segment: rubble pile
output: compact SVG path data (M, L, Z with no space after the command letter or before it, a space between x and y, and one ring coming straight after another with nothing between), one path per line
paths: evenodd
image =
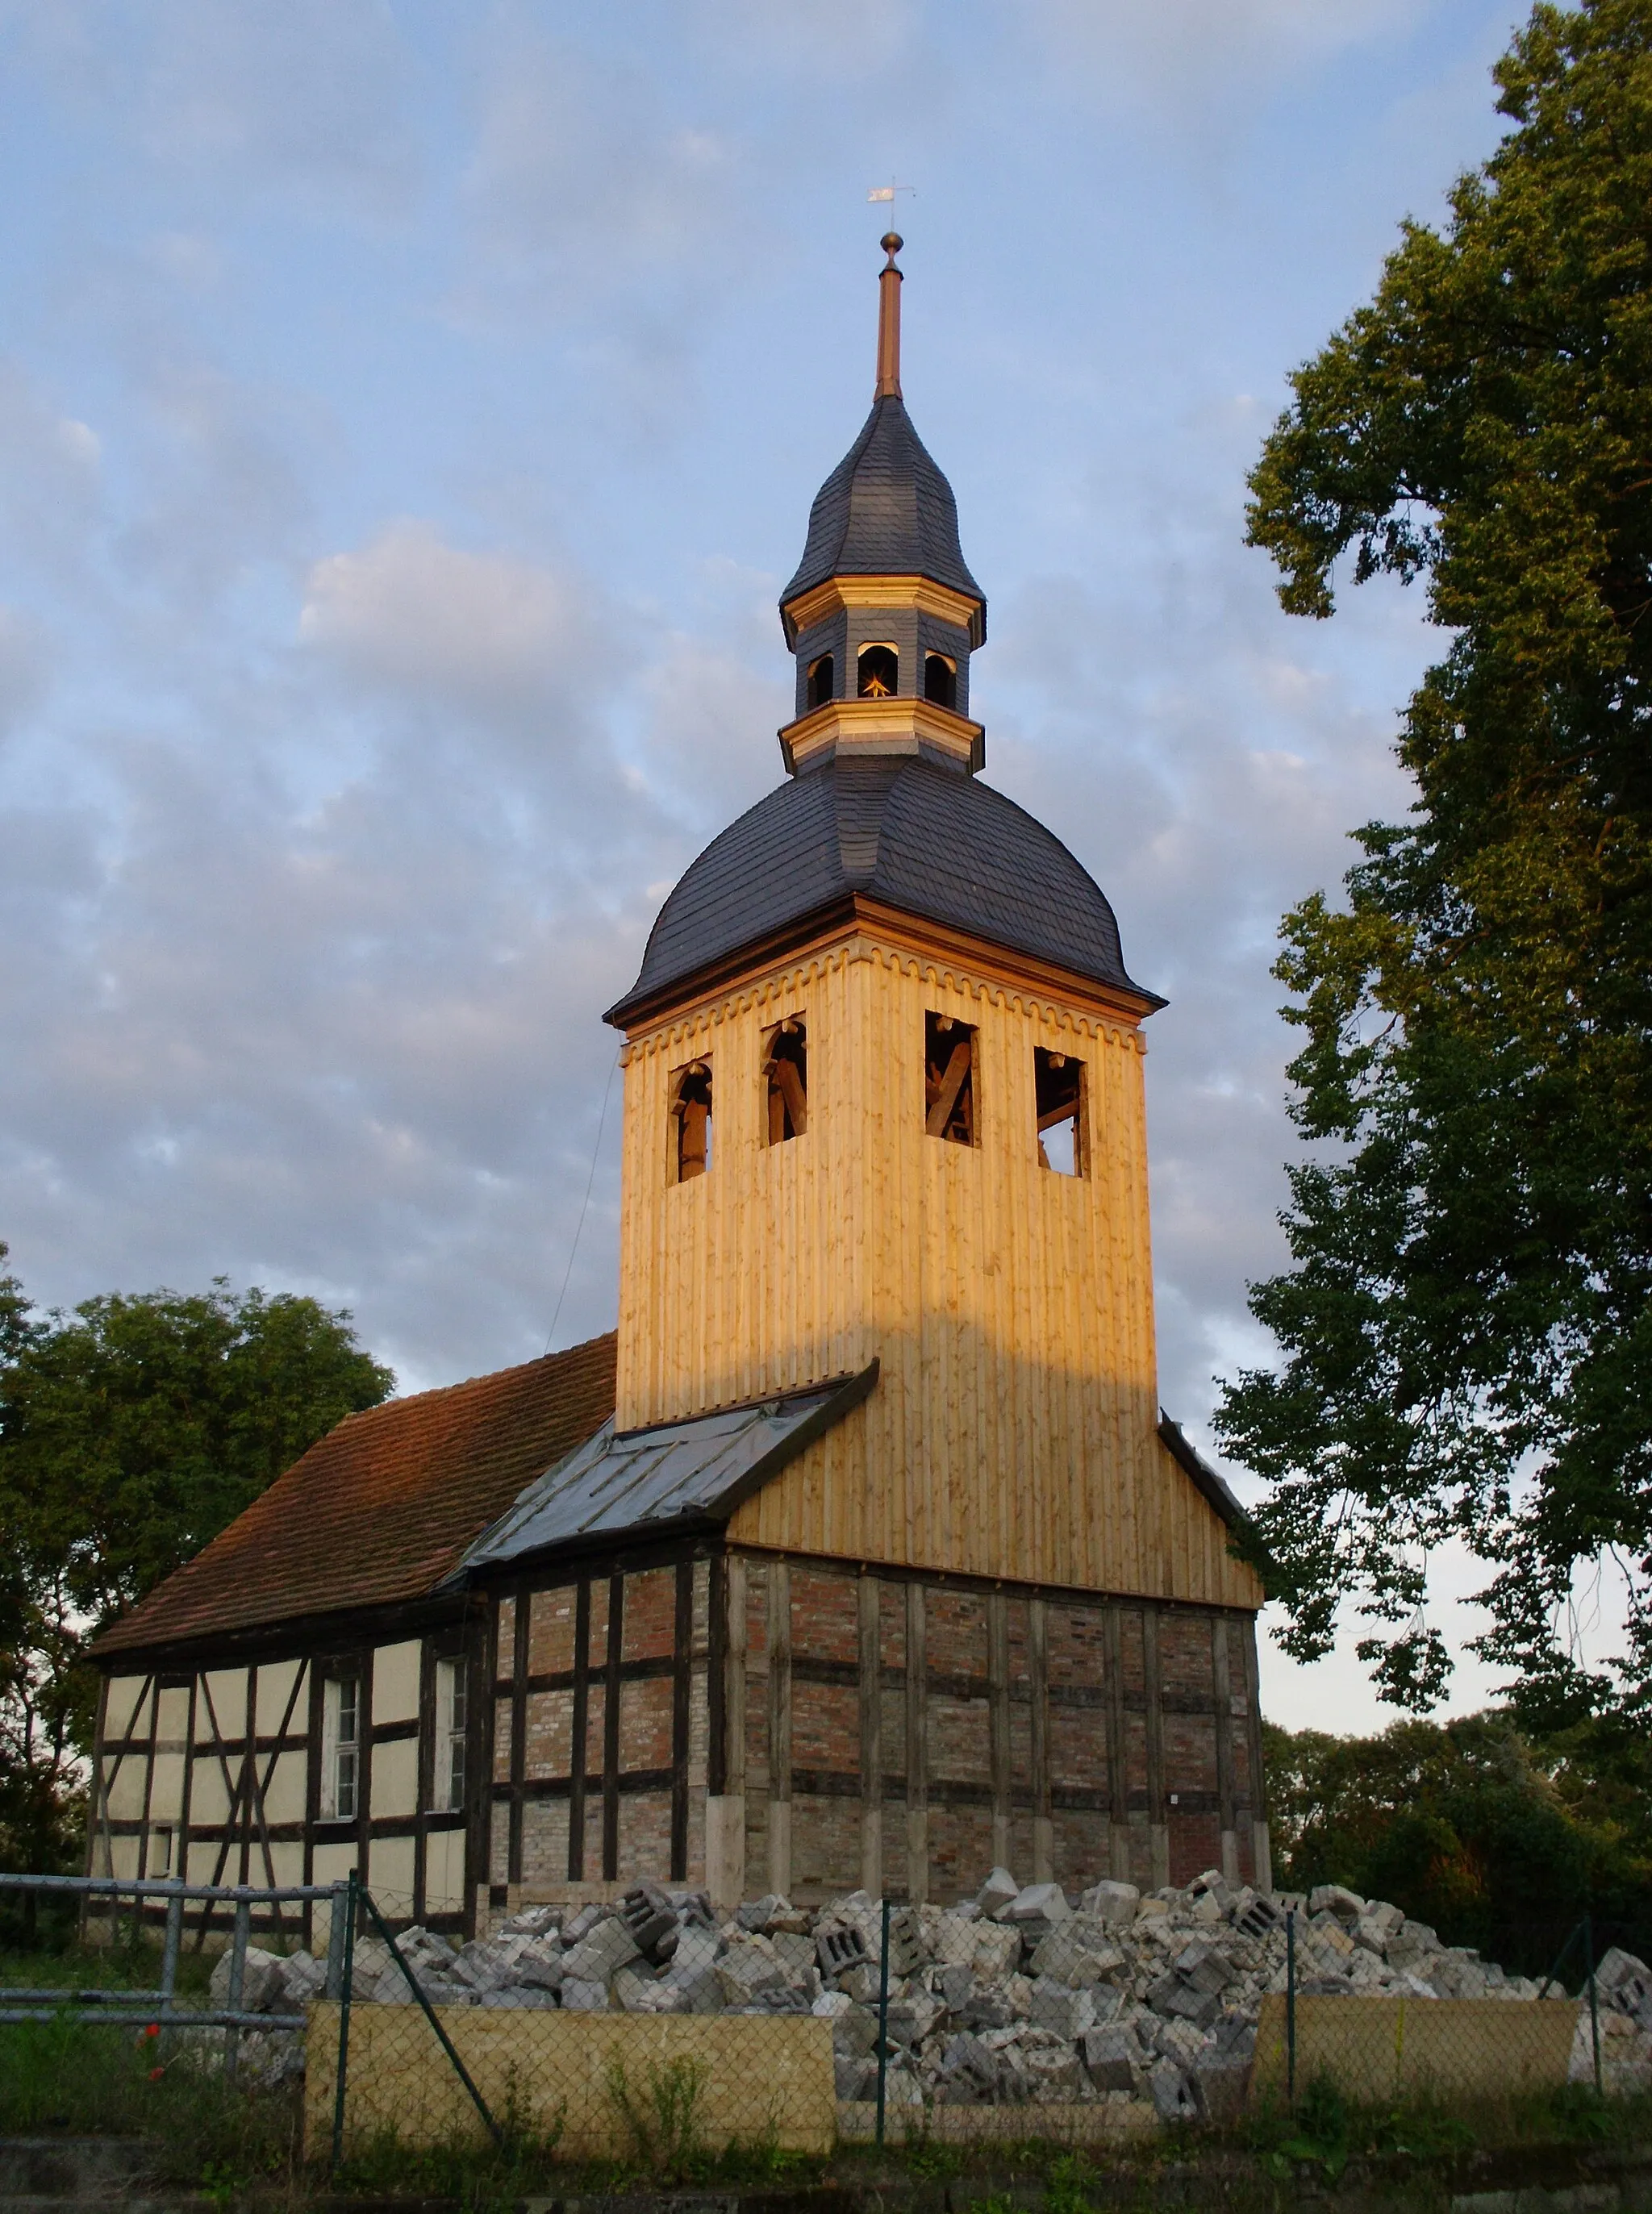
M999 1868L972 1901L948 1908L902 1904L890 1911L886 2097L893 2106L1147 2100L1166 2120L1220 2114L1243 2099L1263 1994L1287 1988L1286 1912L1295 1908L1298 1993L1533 2000L1540 1987L1440 1938L1394 1906L1326 1885L1304 1898L1232 1887L1214 1870L1188 1887L1142 1894L1131 1884L1103 1881L1074 1899L1051 1882L1024 1887ZM416 1926L397 1938L402 1955L433 2005L649 2013L811 2014L832 2020L839 2098L862 2101L876 2095L882 1905L860 1891L809 1911L775 1895L745 1904L720 1923L704 1893L642 1885L617 1905L527 1907L490 1936L460 1946ZM1614 2084L1652 2079L1652 1970L1616 1949L1599 1965L1603 2052ZM326 1968L305 1953L285 1958L248 1949L242 1998L249 2010L285 2011L321 1993ZM381 1941L362 1939L353 1950L353 2000L413 2004L406 1972Z

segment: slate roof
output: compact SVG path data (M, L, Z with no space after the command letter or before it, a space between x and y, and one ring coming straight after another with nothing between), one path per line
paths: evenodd
M612 1332L559 1354L445 1388L409 1396L350 1416L318 1442L213 1541L101 1636L94 1648L96 1658L257 1629L278 1623L425 1598L458 1566L468 1546L536 1478L598 1430L615 1411L615 1336Z
M956 502L950 485L920 440L899 396L879 397L854 443L815 496L803 559L780 598L782 606L835 575L878 574L921 575L984 602L984 596L964 560L959 541Z
M636 984L606 1017L615 1023L656 994L855 891L1139 995L1155 1006L1164 1003L1132 982L1123 966L1115 914L1098 886L1056 836L1013 802L974 777L915 755L832 761L782 784L717 837L693 863L665 901L651 934Z
M862 1373L825 1387L620 1435L610 1422L523 1493L512 1508L467 1551L461 1573L511 1563L570 1540L627 1533L659 1533L675 1525L725 1521L739 1504L868 1395L878 1378L875 1361Z

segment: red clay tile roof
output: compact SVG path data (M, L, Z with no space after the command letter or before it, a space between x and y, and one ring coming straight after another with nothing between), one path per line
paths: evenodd
M613 1332L553 1355L446 1388L410 1396L350 1416L318 1442L213 1541L104 1633L93 1648L96 1658L425 1596L454 1568L470 1542L511 1505L523 1489L594 1433L615 1409L615 1336Z

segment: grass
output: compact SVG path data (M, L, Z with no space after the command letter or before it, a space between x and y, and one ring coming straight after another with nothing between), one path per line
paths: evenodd
M300 2108L296 2085L260 2086L247 2070L233 2077L223 2070L219 2052L185 2031L162 2037L152 2025L82 2024L63 2015L44 2021L0 2026L0 2136L58 2133L135 2137L151 2144L166 2180L236 2194L254 2180L291 2172L299 2144Z

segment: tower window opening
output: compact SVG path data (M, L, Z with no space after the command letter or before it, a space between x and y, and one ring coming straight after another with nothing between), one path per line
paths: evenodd
M1084 1062L1069 1055L1043 1049L1034 1049L1036 1105L1039 1158L1042 1166L1058 1173L1076 1177L1086 1174L1084 1115L1085 1096Z
M706 1173L712 1163L712 1076L706 1061L695 1061L678 1073L672 1110L675 1128L675 1152L676 1182L682 1183Z
M946 657L936 651L926 654L924 664L924 698L949 709L955 709L957 703L957 665Z
M768 1034L763 1069L767 1088L767 1141L772 1147L805 1134L807 1121L806 1028L801 1018L789 1018Z
M928 1135L970 1146L976 1142L976 1118L973 1091L976 1031L949 1016L931 1012L926 1015L926 1126Z
M862 647L858 658L857 689L860 697L883 698L894 696L898 690L899 675L898 656L893 647L884 643Z
M813 710L829 702L835 695L835 667L833 655L828 654L818 657L810 664L807 670L805 696L807 709Z

